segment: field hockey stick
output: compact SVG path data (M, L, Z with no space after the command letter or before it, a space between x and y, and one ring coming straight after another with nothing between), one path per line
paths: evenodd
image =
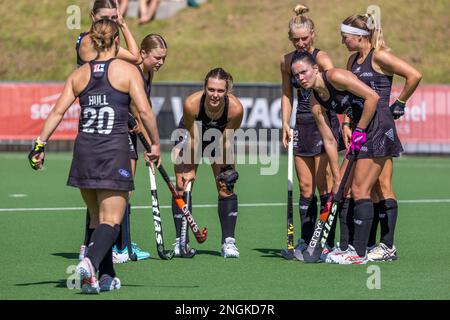
M164 260L169 260L173 258L174 252L172 251L166 251L164 245L164 241L162 227L157 190L155 175L151 167L148 168L149 174L150 189L152 204L152 212L154 227L157 250L159 257ZM137 125L137 123L133 116L129 113L128 121L128 125L130 129L134 129ZM145 137L142 138L145 140Z
M197 242L202 243L206 240L207 236L207 230L205 226L200 232L200 230L187 206L182 197L178 193L175 188L162 164L158 165L158 170L169 188L171 193L174 198L177 205L179 207L187 221L196 238ZM151 147L150 145L142 133L139 131L136 133L147 152L151 152ZM135 121L134 117L129 117L129 121ZM136 123L134 127L138 124Z
M312 237L307 248L303 253L304 262L311 263L317 262L320 258L321 253L334 222L335 218L340 211L342 204L342 202L345 186L357 156L354 154L350 154L348 163L338 189L337 195L330 195L332 198L330 210L322 213L317 223Z
M189 231L187 228L187 219L184 217L182 217L181 231L180 240L180 256L186 258L191 258L196 254L196 250L192 248L188 252L187 247L187 236ZM186 203L186 205L189 209L190 205L191 191L192 187L192 183L193 182L189 181L185 189L184 196L185 194Z
M153 218L155 234L156 239L157 251L160 258L164 260L169 260L173 258L174 254L174 250L167 251L165 250L164 243L163 233L158 199L156 182L155 175L151 167L148 167L151 192Z
M287 204L287 249L283 249L281 252L282 257L288 260L294 259L294 236L293 213L293 197L292 193L293 179L293 131L294 130L290 129L290 133L291 137L288 144L288 183L287 187L288 191Z

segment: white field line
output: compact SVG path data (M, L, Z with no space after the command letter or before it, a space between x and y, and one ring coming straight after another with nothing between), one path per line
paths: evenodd
M58 207L54 208L0 208L0 212L22 212L45 211L45 212L52 211L71 211L86 210L86 207ZM401 204L437 204L450 203L450 199L418 199L414 200L397 200ZM239 203L239 207L279 207L286 206L286 203L245 203L243 204ZM201 204L197 205L193 205L194 208L213 208L217 207L217 204ZM132 209L148 209L153 208L150 206L132 206ZM166 209L171 208L171 205L161 205L159 209ZM299 204L294 203L295 206Z

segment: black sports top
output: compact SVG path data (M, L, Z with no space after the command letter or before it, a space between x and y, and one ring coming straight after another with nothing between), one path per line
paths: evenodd
M94 61L89 62L91 73L89 83L79 96L81 111L80 109L79 131L90 134L103 135L128 134L127 119L128 121L128 110L131 99L128 93L122 92L112 87L108 79L108 69L113 58L106 61Z
M358 79L373 89L380 97L378 103L377 107L383 107L387 108L389 106L389 102L391 91L392 86L393 76L389 76L378 72L373 69L372 64L372 57L374 52L373 48L361 65L357 63L357 58L356 56L351 66L351 70L358 78Z
M323 71L322 76L323 80L329 92L330 97L327 101L322 100L316 91L314 91L314 95L318 102L325 108L333 111L339 114L345 114L353 120L357 122L361 117L364 104L364 99L361 98L346 90L342 91L334 88L327 78L327 71Z

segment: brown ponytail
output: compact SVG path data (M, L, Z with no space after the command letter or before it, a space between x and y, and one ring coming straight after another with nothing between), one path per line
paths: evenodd
M101 19L93 24L89 34L91 38L94 48L98 53L105 51L111 48L114 44L115 38L119 36L119 28L116 22L109 20L105 19Z

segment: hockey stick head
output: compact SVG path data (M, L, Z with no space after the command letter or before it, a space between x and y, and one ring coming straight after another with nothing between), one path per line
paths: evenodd
M181 250L180 251L180 256L184 258L193 258L195 256L196 252L196 250L194 248L190 248L189 251Z
M294 254L294 250L284 249L281 251L281 255L284 259L289 260L294 260L295 258Z
M319 261L321 254L322 249L320 245L321 244L319 244L314 247L308 246L306 250L303 251L303 261L307 263L315 263Z
M195 236L198 243L204 243L202 242L206 241L207 237L207 229L205 226L202 231L200 232L202 233L195 233Z
M171 260L174 256L174 251L172 250L164 250L164 247L162 245L158 245L157 249L158 255L162 260Z

